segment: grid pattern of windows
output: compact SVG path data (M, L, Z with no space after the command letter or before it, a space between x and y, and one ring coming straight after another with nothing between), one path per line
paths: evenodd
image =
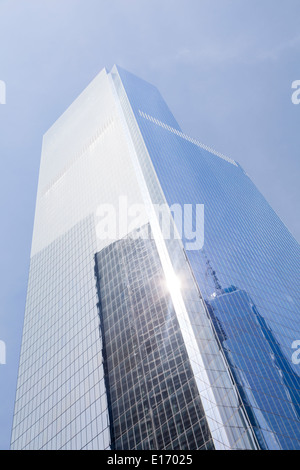
M98 236L98 223L101 218L97 212L100 204L111 204L117 208L120 194L128 197L128 204L140 202L136 177L131 165L126 142L116 109L106 71L104 69L44 135L35 218L28 289L11 447L15 449L107 449L110 445L109 421L99 331L98 298L94 274L94 255L111 241Z
M112 447L118 449L212 449L213 445L184 343L168 290L154 241L143 237L150 227L146 226L139 231L105 248L96 255L96 274L98 278L99 310L102 328L104 366L107 385L112 439Z
M195 139L193 139L177 129L175 129L170 126L147 114L140 110L139 111L139 115L148 120L179 136L182 138L187 140L193 143L199 147L209 151L209 152L214 154L235 165L237 165L235 161L226 156L225 155L210 148L206 145L201 143Z
M241 387L241 392L255 426L262 447L264 448L266 437L272 445L272 433L262 432L259 427L259 422L256 415L257 410L261 409L265 410L265 426L271 429L275 427L279 415L285 426L281 435L286 438L294 435L298 425L297 421L300 417L300 379L294 372L284 354L282 348L273 332L260 314L252 300L246 292L231 286L230 288L224 289L213 298L207 304L217 328L221 327L219 334L221 341L238 383L245 384L245 392ZM247 385L244 379L244 370L247 375ZM268 390L264 385L266 380L268 384ZM272 390L272 400L268 397ZM281 388L277 385L280 379ZM276 413L274 413L274 405L276 405ZM289 446L293 443L291 437ZM277 372L280 367L280 376ZM296 440L293 447L297 446ZM253 406L255 412L251 411Z
M300 366L292 363L292 343L300 338L299 259L299 246L255 187L237 162L207 148L184 134L155 87L115 67L109 75L104 69L44 137L23 338L12 437L12 449L108 449L111 441L115 449L164 449L245 448L300 449ZM166 204L205 204L204 248L185 252L186 240L164 240L148 206ZM119 196L128 197L128 204L144 203L150 213L134 227L150 222L155 240L126 236L128 228L108 241L98 236L99 204L111 204L120 216ZM165 281L170 273L179 276L184 289L167 291ZM195 214L191 211L186 222L195 231Z
M159 103L148 103L145 82L136 87L131 77L122 72L123 82L139 128L162 189L169 205L194 203L205 204L205 234L204 247L198 251L187 251L187 255L203 297L211 312L219 306L216 314L219 332L224 331L227 339L220 335L224 352L230 364L254 430L262 448L279 449L300 449L299 385L300 365L292 362L293 349L291 344L300 337L299 261L300 255L299 245L254 185L238 163L234 165L219 155L199 146L196 142L182 134L180 128L172 125L168 113ZM235 293L225 293L231 286L235 286ZM195 217L191 222L195 230Z
M237 386L230 371L211 319L203 301L203 297L195 281L195 277L181 242L166 239L162 241L166 248L172 264L172 268L184 287L180 290L186 311L186 315L178 298L173 302L197 383L198 390L216 449L250 449L257 448L258 444L256 439ZM167 202L148 150L152 148L149 143L141 134L144 119L136 119L140 108L148 110L149 114L158 115L161 121L166 123L166 128L171 127L176 135L176 129L181 130L162 99L157 89L118 67L113 69L111 73L135 150L136 155L142 174L138 176L140 180L144 179L147 188L145 192L150 195L152 202L159 204L166 204ZM171 160L167 159L164 152L168 150L167 142L160 140L156 150L161 152L162 164L170 168L170 178L168 182L176 194L176 187L183 177L179 172L174 179L171 175L173 168L172 153L167 155ZM175 156L182 160L184 153ZM197 200L188 200L188 204L194 202ZM192 182L193 172L190 176ZM179 149L171 149L175 152Z
M94 219L90 217L82 221L65 234L36 255L32 257L31 262L23 337L12 439L12 449L94 449L109 447L108 414L99 333L99 320L97 308L98 299L94 275L94 261L91 251L95 250Z

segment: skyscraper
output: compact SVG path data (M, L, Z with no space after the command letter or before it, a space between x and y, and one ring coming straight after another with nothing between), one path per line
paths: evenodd
M299 366L292 361L292 343L299 338L299 246L237 162L208 148L184 134L156 88L115 65L111 72L102 71L44 136L37 199L25 317L12 436L12 449L296 449L300 447L300 427Z

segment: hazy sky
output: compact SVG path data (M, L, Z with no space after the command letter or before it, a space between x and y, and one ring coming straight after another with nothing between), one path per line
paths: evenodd
M7 349L7 365L0 365L0 449L8 448L9 444L21 335L22 330L42 135L103 67L110 69L114 62L150 82L158 87L185 133L240 162L244 168L295 237L300 240L299 195L299 138L300 106L292 103L292 82L300 79L300 0L275 1L271 0L61 0L0 0L0 79L6 83L6 105L0 104L0 146L1 166L0 205L2 220L1 241L0 340L5 341Z

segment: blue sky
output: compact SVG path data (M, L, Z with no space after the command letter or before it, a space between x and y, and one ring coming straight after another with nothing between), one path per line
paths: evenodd
M300 0L277 2L273 0L30 0L0 0L0 79L7 83L6 105L0 104L0 161L1 166L0 205L2 224L0 245L2 249L0 277L0 340L5 341L7 349L7 365L0 365L0 449L8 449L9 443L25 302L42 135L102 68L110 68L115 63L151 82L159 88L185 133L239 161L244 168L295 237L300 240L299 197L299 138L300 106L292 103L292 82L300 79Z

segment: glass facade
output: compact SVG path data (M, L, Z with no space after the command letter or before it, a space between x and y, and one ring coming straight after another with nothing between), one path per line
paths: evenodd
M35 217L28 288L11 444L11 449L109 449L111 442L102 353L102 343L99 334L98 296L94 272L94 255L111 241L97 237L98 213L99 205L110 203L117 207L119 193L127 196L129 204L140 201L139 190L130 160L129 153L106 71L104 69L89 86L44 135Z
M109 407L112 440L111 447L116 450L133 449L139 450L152 449L213 449L214 447L183 339L154 240L148 238L149 228L145 226L130 234L124 239L111 244L96 255L96 273L98 284L100 321L102 329L104 366Z
M168 204L203 203L205 208L205 240L202 249L186 253L231 369L260 447L264 449L299 449L300 443L299 400L300 366L292 362L292 343L300 338L299 303L299 245L263 197L238 163L223 155L217 153L184 134L165 108L160 103L163 99L142 81L124 71L119 70L120 76L132 107L135 118ZM157 99L151 99L154 92ZM183 245L188 241L183 238Z
M105 448L109 447L108 415L104 376L98 330L97 309L97 299L93 271L94 265L87 248L93 245L93 220L87 219L76 225L64 235L32 257L28 289L25 321L15 409L12 449L48 449Z
M13 449L299 449L300 431L299 365L292 363L292 342L299 339L299 246L237 162L208 148L184 134L156 88L118 67L109 73L104 69L44 136L34 228L28 289L12 437ZM185 220L196 234L195 204L204 204L204 244L194 250L185 231L181 239L163 237L162 222L153 207L191 204L193 208ZM113 236L98 233L104 211L112 207L117 221L125 213L119 197L126 199L128 208L140 203L146 210L129 226L122 224ZM168 218L175 232L177 222L168 209ZM140 236L147 230L149 237Z

